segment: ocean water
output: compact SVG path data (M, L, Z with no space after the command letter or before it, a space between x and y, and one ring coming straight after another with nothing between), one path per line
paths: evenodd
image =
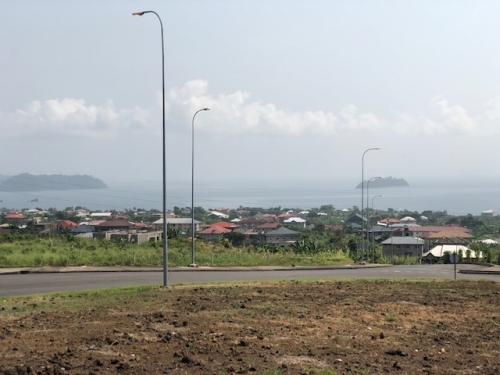
M340 186L333 183L312 182L271 184L255 184L250 183L228 184L195 184L195 206L201 206L207 209L220 207L235 208L240 206L269 208L274 207L308 209L330 204L339 209L349 209L355 206L361 207L361 190L350 186ZM373 188L369 190L368 206L384 210L391 208L398 210L406 209L421 212L425 210L441 211L446 210L449 214L460 215L469 214L478 215L483 211L492 209L500 212L500 187L494 185L468 186L453 184L449 186L431 186L425 185L405 187ZM107 189L27 192L20 193L0 192L0 206L11 209L34 208L47 209L51 207L58 209L81 206L91 210L119 210L135 208L154 209L162 209L162 187L161 183L143 183L114 185ZM191 206L191 183L174 183L167 186L167 208ZM367 204L365 188L364 207Z

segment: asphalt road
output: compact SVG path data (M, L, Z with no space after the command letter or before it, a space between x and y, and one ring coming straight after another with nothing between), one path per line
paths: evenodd
M194 270L169 272L169 286L181 283L193 283L235 281L293 279L304 278L392 278L399 279L403 278L412 279L422 278L453 279L455 274L453 265L422 265L418 266L401 266L370 268L308 270L293 269L266 271L259 270L241 271L200 271ZM105 288L146 284L161 284L163 279L162 272L79 272L75 273L41 273L0 275L0 297L15 296ZM500 281L500 275L476 274L468 274L456 273L457 279L480 279ZM456 270L467 269L485 270L484 267L468 265L458 265Z

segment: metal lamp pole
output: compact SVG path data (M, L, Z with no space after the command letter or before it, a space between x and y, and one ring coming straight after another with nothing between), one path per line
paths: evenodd
M375 256L374 252L375 248L375 244L373 242L372 251L372 262L375 263ZM375 198L382 197L384 196L382 195L377 195L372 198L372 205L371 207L373 211L374 204L373 202Z
M372 180L381 179L381 177L373 177L369 179L367 183L366 203L367 215L368 217L369 213L369 185Z
M194 124L195 118L198 113L202 111L209 111L209 108L204 108L195 112L192 119L192 177L191 186L192 190L191 195L191 212L192 216L191 225L191 262L190 267L196 267L195 258L195 237L194 214Z
M370 148L366 150L365 150L362 155L362 175L361 188L362 186L361 193L361 214L362 222L361 235L361 239L363 242L363 246L364 244L364 239L363 241L364 235L364 157L367 152L376 150L380 150L382 148ZM362 259L364 256L363 254Z
M154 11L144 11L133 13L133 16L142 16L147 13L152 13L156 15L160 23L161 33L162 70L162 149L162 162L163 198L163 286L168 288L168 241L166 199L166 154L165 131L165 90L164 57L164 46L163 25L160 16Z
M366 207L367 227L367 240L368 246L366 255L367 261L368 261L370 257L370 253L369 249L370 245L370 232L369 234L370 228L369 209L369 186L371 181L376 179L380 179L382 177L371 177L367 182L366 202Z

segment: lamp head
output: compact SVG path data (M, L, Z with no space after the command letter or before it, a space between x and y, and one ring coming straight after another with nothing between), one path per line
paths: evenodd
M131 14L135 17L139 17L143 15L144 15L145 12L138 12Z
M210 111L210 108L204 108L201 110L206 111Z

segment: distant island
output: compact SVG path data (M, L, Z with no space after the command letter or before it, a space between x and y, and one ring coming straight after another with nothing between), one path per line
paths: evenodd
M386 177L384 178L371 180L370 183L369 187L371 188L392 187L398 187L409 186L408 182L400 178ZM356 189L361 189L362 185L360 182L356 187ZM369 181L364 181L364 185L365 189L367 186L367 182Z
M24 173L7 178L0 183L0 191L11 192L43 191L54 190L70 190L93 189L100 189L107 188L107 185L101 180L88 175L33 175L28 173Z

